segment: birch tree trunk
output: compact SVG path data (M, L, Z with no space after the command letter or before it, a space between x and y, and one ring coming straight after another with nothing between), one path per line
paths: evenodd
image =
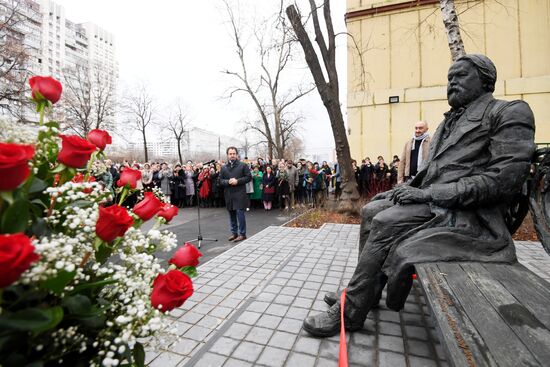
M454 0L440 0L440 7L442 15L444 25L446 30L448 43L452 58L453 61L455 61L460 57L465 55L466 53L460 31L459 19L457 14Z

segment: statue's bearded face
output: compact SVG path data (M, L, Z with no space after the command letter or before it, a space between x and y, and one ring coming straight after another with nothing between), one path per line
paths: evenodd
M464 107L481 96L485 92L481 78L475 66L468 61L464 60L457 61L450 68L448 74L447 96L449 105L454 108Z

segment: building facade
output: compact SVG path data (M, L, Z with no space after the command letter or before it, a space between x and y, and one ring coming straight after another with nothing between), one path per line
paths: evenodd
M8 40L12 43L18 43L25 53L25 62L22 66L25 70L25 79L32 75L49 75L63 82L69 77L74 77L78 69L78 77L85 77L87 83L81 83L91 88L96 79L95 74L99 69L103 78L107 80L116 87L118 76L118 64L116 60L116 50L114 38L112 34L92 23L76 23L66 18L64 7L50 0L0 0L0 22L6 26L0 27L0 38L3 42L2 47ZM12 13L17 15L17 21L10 24L9 17ZM0 84L8 83L8 78L1 77Z
M406 140L412 137L415 122L422 120L428 122L432 134L442 120L444 111L450 110L446 98L447 71L452 62L438 0L347 0L346 27L357 44L350 40L348 46L348 92L347 109L349 138L352 156L357 159L382 155L389 161L394 154L400 155ZM466 52L487 54L497 66L498 78L494 94L496 98L509 100L520 99L529 103L535 114L537 143L549 143L550 138L550 0L455 0Z

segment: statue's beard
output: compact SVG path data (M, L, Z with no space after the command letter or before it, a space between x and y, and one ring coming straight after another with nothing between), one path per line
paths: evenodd
M449 89L447 93L448 102L450 106L456 109L462 107L464 107L476 99L481 95L473 91L463 89L463 88L454 87Z

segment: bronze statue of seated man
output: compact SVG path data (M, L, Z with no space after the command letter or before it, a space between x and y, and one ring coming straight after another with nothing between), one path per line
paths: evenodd
M361 330L369 311L378 304L383 288L387 285L386 303L389 308L396 311L402 309L412 286L412 276L415 264L428 262L463 261L513 263L517 261L513 241L504 220L513 196L519 192L528 175L533 154L535 150L534 137L535 127L533 113L524 101L504 101L493 98L496 80L496 69L492 61L485 56L472 54L461 57L451 65L448 74L447 97L451 110L446 113L431 142L428 161L411 182L379 195L361 209L363 217L360 230L359 261L347 288L344 314L346 330ZM329 295L325 300L333 304L327 312L309 317L303 323L304 329L314 336L326 337L338 334L340 327L340 301Z

